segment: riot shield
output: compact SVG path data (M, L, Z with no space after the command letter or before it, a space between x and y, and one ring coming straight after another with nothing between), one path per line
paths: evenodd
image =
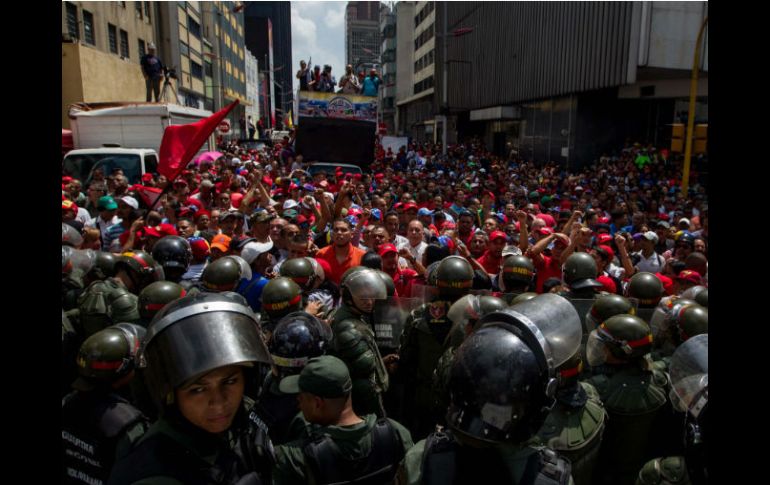
M386 300L375 304L372 320L377 345L383 356L392 353L399 347L400 337L404 327L404 324L411 311L419 307L425 301L419 298L390 297Z
M645 308L639 308L639 298L629 298L636 308L636 316L640 318L645 321L649 325L652 321L652 317L655 312L657 305L653 307Z
M584 338L589 334L591 329L586 329L586 314L590 313L591 308L596 300L594 299L579 299L567 298L569 301L577 311L580 317L581 325L583 332Z
M428 302L433 301L438 298L439 293L437 287L433 286L413 283L411 295L409 297L418 299L424 302Z

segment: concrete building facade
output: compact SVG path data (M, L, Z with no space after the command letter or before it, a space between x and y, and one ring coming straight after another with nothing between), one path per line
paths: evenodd
M379 107L381 115L381 121L386 127L387 133L392 135L396 133L395 112L397 65L396 12L388 6L383 5L381 12L380 27L380 33L382 41L381 50L381 67L382 87L379 93Z
M434 129L436 107L435 68L437 61L435 27L438 2L420 1L418 2L398 2L397 7L397 44L398 76L405 79L397 81L397 95L396 104L398 115L397 131L402 134L409 133L418 141L433 140L436 134Z
M345 40L346 49L345 54L346 64L351 64L356 72L373 67L379 67L380 50L381 46L380 37L380 2L372 2L352 1L347 3L345 14L346 35Z
M269 95L268 99L261 98L269 104L267 112L272 114L266 117L265 123L267 127L271 126L270 116L275 116L275 124L282 125L287 112L291 110L293 105L293 73L295 68L292 59L291 15L290 1L266 1L262 2L245 2L246 46L254 55L258 62L259 72L270 85L264 89Z
M70 104L81 102L144 102L146 93L145 83L139 62L150 41L158 44L157 25L158 18L156 2L119 2L67 1L61 4L62 14L62 128L69 128L68 110ZM158 54L163 58L159 48Z

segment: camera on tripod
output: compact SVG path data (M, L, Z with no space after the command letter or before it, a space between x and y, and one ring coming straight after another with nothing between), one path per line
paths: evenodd
M178 79L177 72L176 74L175 66L172 67L165 70L165 75L166 79Z

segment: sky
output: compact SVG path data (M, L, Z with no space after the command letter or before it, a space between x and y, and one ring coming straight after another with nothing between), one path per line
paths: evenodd
M346 1L291 1L292 33L292 75L294 90L298 89L298 81L295 76L299 68L299 61L311 59L311 68L315 65L322 66L326 64L332 65L332 74L338 81L344 73L345 62L345 13Z

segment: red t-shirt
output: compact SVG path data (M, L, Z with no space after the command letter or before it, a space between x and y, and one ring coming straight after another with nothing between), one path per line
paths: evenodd
M316 259L323 259L327 261L331 269L331 274L327 275L327 279L339 286L341 278L345 271L353 267L360 265L362 257L366 251L348 244L348 252L346 258L342 263L338 262L335 252L335 247L333 244L319 250L316 255Z
M492 274L499 274L503 261L502 256L495 258L488 250L477 260L484 268L487 273Z
M553 257L542 255L543 261L538 264L539 258L533 258L534 265L537 271L536 278L536 293L543 293L543 283L548 279L553 277L561 279L562 277L562 270L560 261Z
M414 270L409 268L400 269L394 274L390 274L394 282L396 290L396 296L407 297L411 296L413 282L418 277L418 273Z

